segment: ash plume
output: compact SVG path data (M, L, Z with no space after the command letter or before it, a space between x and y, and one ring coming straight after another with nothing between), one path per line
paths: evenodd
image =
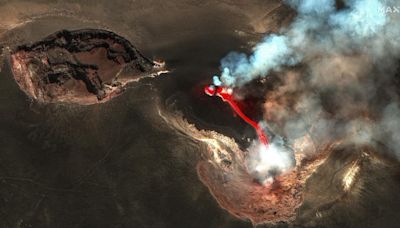
M214 77L214 82L233 87L240 87L254 80L267 77L273 72L279 79L265 96L264 111L264 119L276 133L285 137L292 145L301 144L306 141L314 146L306 146L304 153L314 153L329 142L340 140L347 143L373 145L377 143L385 144L390 154L400 158L400 120L399 95L400 19L400 14L386 10L397 6L400 2L396 0L345 0L341 2L332 0L285 0L286 4L296 10L297 16L289 27L281 29L280 34L268 34L254 49L251 55L233 52L221 60L222 75Z

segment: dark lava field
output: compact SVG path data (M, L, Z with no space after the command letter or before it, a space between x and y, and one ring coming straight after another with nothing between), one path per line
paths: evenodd
M229 107L221 101L204 96L203 89L210 81L212 75L219 73L220 59L233 50L247 53L267 33L276 32L292 20L296 13L277 0L217 0L171 0L116 0L63 1L51 0L12 0L0 2L0 44L1 48L0 97L0 228L43 228L182 227L214 228L253 227L398 227L400 222L400 165L384 153L375 153L376 148L349 146L332 148L333 152L308 180L305 187L304 202L296 212L296 218L289 222L253 224L249 219L239 218L221 206L199 177L197 167L199 162L207 160L207 145L185 134L185 128L192 124L199 131L213 131L234 139L242 150L249 145L247 138L256 138L253 129L233 114ZM110 31L127 40L147 59L165 61L165 68L170 72L153 77L144 77L127 84L122 92L106 102L86 104L62 102L39 102L22 91L14 79L10 56L19 46L33 44L52 34L64 30L72 30L89 29ZM360 170L351 192L344 192L341 186L346 170L355 163ZM180 129L170 126L183 122ZM380 146L383 151L389 150L384 145ZM93 97L99 96L97 88ZM262 116L258 111L253 116Z

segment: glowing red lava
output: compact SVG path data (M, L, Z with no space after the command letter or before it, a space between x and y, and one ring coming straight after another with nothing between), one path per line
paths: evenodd
M255 129L258 136L260 140L260 142L266 146L268 146L269 142L268 138L264 133L264 132L259 124L252 120L243 113L239 107L235 102L232 95L232 89L227 87L217 87L213 85L209 85L205 87L204 91L207 95L212 96L219 96L223 101L228 103L231 107L243 120L249 124Z
M247 164L248 154L244 153L233 140L229 141L224 137L214 132L203 132L196 138L201 141L207 143L208 149L206 155L208 159L200 162L197 166L198 174L201 180L208 188L221 207L225 209L233 215L241 219L250 219L253 224L285 222L290 222L295 220L299 209L304 201L306 182L319 166L323 164L336 144L329 144L325 148L321 148L321 152L313 155L308 155L301 153L294 153L296 162L294 168L274 177L273 182L263 185L255 183L254 177L248 170ZM269 147L269 140L259 125L244 114L237 105L233 96L233 88L210 85L204 88L204 92L210 96L219 96L223 101L228 103L238 115L255 129L262 144ZM313 142L308 140L309 136L304 136L304 141L302 138L300 147L304 147L309 144L314 146ZM269 152L273 151L271 146Z

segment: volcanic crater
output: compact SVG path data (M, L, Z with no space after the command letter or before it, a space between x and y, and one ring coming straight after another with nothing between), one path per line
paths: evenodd
M105 102L122 93L129 82L137 81L145 77L152 77L165 72L164 63L150 60L144 56L126 39L110 31L98 29L82 29L73 31L63 30L59 31L35 43L18 46L11 54L11 64L14 77L20 88L30 97L40 102L50 103L57 102L76 103L86 105Z

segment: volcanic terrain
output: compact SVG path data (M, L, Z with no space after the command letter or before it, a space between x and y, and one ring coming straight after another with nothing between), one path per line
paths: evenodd
M143 77L156 75L162 72L163 64L151 61L145 57L127 40L110 31L91 29L82 29L73 31L61 30L36 43L19 46L11 55L12 70L16 81L21 89L29 96L41 102L69 102L83 104L90 104L108 101L123 91L127 83L138 80Z

